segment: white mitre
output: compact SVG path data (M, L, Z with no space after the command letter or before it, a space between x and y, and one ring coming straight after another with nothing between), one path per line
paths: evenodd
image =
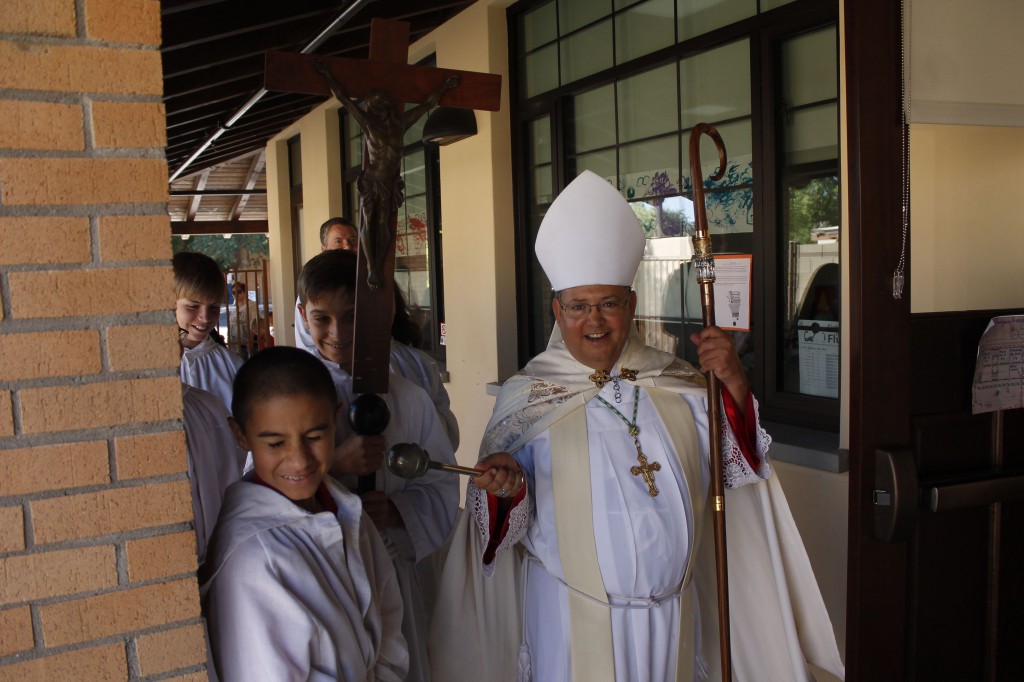
M621 194L607 181L591 171L584 171L561 192L550 206L541 224L535 244L535 252L555 291L586 285L612 285L631 286L644 252L645 238L639 221Z

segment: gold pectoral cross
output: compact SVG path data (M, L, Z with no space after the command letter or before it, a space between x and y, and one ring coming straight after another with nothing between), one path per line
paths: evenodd
M637 454L638 465L631 467L630 471L633 476L642 476L649 489L649 493L651 497L657 496L660 491L655 485L653 472L660 471L661 467L659 462L648 464L648 461L642 450L638 439L634 435Z

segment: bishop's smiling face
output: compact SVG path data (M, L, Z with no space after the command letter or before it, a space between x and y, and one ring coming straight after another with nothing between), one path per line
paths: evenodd
M552 302L554 315L568 350L577 361L593 369L610 371L619 357L629 336L636 305L636 294L627 287L611 285L588 285L564 289ZM580 319L571 319L563 309L579 304L590 305L588 312ZM627 304L611 314L601 311L600 304L609 301L623 301Z

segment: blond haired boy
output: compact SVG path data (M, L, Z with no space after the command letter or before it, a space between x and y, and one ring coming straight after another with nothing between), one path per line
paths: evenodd
M180 371L181 380L186 384L209 391L220 398L227 407L231 405L233 379L243 361L240 357L228 350L215 334L225 289L225 280L219 267L213 259L203 254L183 251L172 258L175 294L175 316L184 350L181 360Z

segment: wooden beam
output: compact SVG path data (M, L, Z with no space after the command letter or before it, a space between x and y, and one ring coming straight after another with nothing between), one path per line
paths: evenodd
M191 235L228 234L268 234L268 221L251 220L249 221L171 221L172 235Z
M249 189L223 189L201 190L171 190L168 195L172 197L181 196L197 197L218 196L246 196L255 194L258 195L266 195L266 189Z
M248 201L254 187L257 182L264 167L265 161L265 150L263 150L255 156L249 170L246 183L246 189L251 191L250 192L239 196L235 202L229 214L229 219L233 221L238 220ZM266 190L259 192L265 194Z
M319 95L330 97L331 93L323 77L315 68L318 58L327 63L336 77L344 83L350 95L355 98L363 97L368 91L386 84L392 97L408 102L421 103L433 92L439 89L450 76L457 75L461 78L459 86L445 93L440 102L442 106L496 111L500 108L501 75L459 70L391 63L382 61L335 57L321 57L290 52L268 51L266 55L264 88L276 92L290 92Z
M187 220L190 221L194 220L201 202L201 195L194 195L187 211ZM209 175L211 171L207 168L196 180L194 189L199 192L203 191L208 180Z

